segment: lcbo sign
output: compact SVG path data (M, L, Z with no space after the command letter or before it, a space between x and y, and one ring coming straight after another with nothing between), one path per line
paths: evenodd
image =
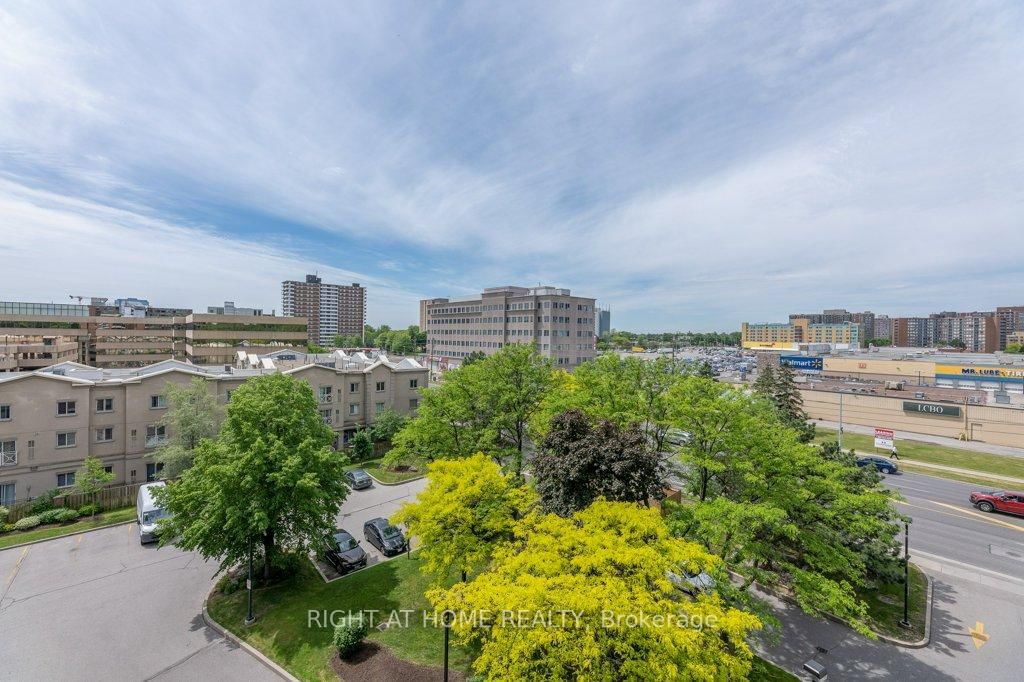
M927 415L942 416L950 416L955 417L960 416L960 408L957 406L910 402L903 402L903 411L908 412L922 413Z

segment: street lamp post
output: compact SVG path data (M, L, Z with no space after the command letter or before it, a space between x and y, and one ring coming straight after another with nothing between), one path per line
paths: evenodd
M252 540L250 536L249 541L248 572L246 584L247 590L247 616L244 622L246 626L252 625L256 621L253 609L253 592L252 577L253 561Z
M442 613L442 622L444 629L444 646L443 669L443 678L444 682L449 682L449 650L450 628L451 624L454 619L454 612L447 610Z
M909 619L909 522L905 522L904 562L904 609L903 618L899 623L901 627L908 628L911 626Z
M840 389L839 396L839 417L838 440L840 451L842 450L843 432L843 393Z

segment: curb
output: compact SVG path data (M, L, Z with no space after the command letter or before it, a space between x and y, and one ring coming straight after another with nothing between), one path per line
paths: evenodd
M374 476L367 470L367 475L377 484L389 487L403 485L415 481L420 480L426 477L426 475L421 475L414 478L408 479L402 481L391 483L384 482Z
M46 538L24 542L0 548L0 552L12 549L20 548L52 541L114 527L137 523L135 519L128 521L122 521L92 528L75 531L64 534Z
M292 682L299 682L299 680L254 647L242 640L229 630L213 619L209 613L207 604L210 597L216 589L215 583L204 599L202 609L202 616L205 624L226 639L240 647L271 671L283 679Z

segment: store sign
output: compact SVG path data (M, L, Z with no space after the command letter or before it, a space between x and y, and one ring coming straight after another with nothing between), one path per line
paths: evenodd
M903 411L935 416L946 416L957 417L961 414L959 406L912 402L903 402Z
M881 449L892 450L894 447L894 433L892 429L878 428L876 426L874 434L874 447L877 449Z
M1024 368L1020 367L965 366L955 365L936 365L935 372L936 376L966 380L996 381L1003 382L1007 381L1016 382L1024 381Z
M823 368L823 359L820 357L794 356L780 356L780 363L784 364L794 369L808 371L821 371Z

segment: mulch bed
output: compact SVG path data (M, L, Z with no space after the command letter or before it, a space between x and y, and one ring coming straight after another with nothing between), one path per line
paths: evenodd
M399 659L386 647L376 642L366 641L357 653L348 660L342 660L335 654L332 660L332 667L342 680L364 682L394 682L398 679L402 682L437 682L443 679L443 671L439 668L413 663ZM449 670L449 681L454 682L464 682L465 676L460 671Z

